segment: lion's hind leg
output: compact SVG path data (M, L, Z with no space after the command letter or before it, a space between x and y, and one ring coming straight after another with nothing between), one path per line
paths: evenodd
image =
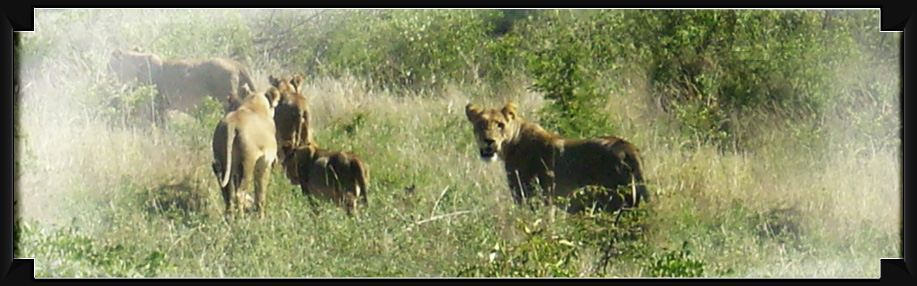
M242 177L236 191L237 195L233 197L235 197L237 210L241 213L245 212L243 198L244 197L240 195L247 193L254 185L253 181L258 181L254 180L254 176L257 159L255 158L244 158L242 164Z
M254 176L255 177L254 184L255 189L254 208L257 210L259 219L264 217L264 211L265 197L270 178L271 170L271 163L267 161L266 156L258 160L255 165Z

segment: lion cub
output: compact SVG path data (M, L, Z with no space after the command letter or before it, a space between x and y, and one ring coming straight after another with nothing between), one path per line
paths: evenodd
M303 195L307 196L312 204L315 205L311 196L316 196L326 200L330 200L343 207L348 215L352 215L352 209L356 208L357 200L365 207L367 203L367 194L369 186L369 170L367 164L353 153L340 151L330 151L320 148L313 142L308 142L301 146L294 148L291 143L287 142L281 146L283 156L281 161L288 179L294 184L300 185Z
M472 103L466 104L466 116L472 125L481 160L492 162L498 158L503 161L509 186L516 204L521 204L539 187L546 192L545 200L548 205L552 204L554 197L570 197L575 190L589 186L602 186L614 192L618 186L630 186L633 182L634 195L624 201L629 206L638 206L641 198L648 201L648 192L643 184L642 163L638 149L625 140L611 136L583 139L566 139L545 130L537 124L528 122L517 115L517 105L511 101L499 109L484 109ZM567 211L573 213L584 210L587 203L580 200L573 200ZM602 196L595 203L604 209L611 199L607 196Z

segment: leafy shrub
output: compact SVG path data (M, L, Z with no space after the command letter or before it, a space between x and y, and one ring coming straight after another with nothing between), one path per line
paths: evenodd
M482 254L478 255L487 261L481 265L472 265L460 267L456 275L460 277L473 276L496 277L576 277L577 273L570 262L578 257L578 246L571 241L558 236L551 236L540 218L529 225L520 219L516 222L518 230L523 231L526 240L517 244L508 243L504 241L498 241L487 258Z
M685 249L668 251L660 255L653 253L651 262L648 265L651 276L656 277L703 277L705 264L703 261L691 258L691 252Z
M17 236L14 240L16 247L15 257L28 257L36 259L35 277L128 277L132 278L147 277L155 277L162 272L172 270L173 266L169 265L166 255L157 249L147 252L135 246L113 243L88 236L72 228L64 228L51 231L44 230L37 222L27 222L18 218L16 232Z
M826 29L826 11L691 10L649 11L635 10L625 14L641 21L624 20L618 23L624 32L623 41L643 44L626 47L641 61L647 64L648 76L653 84L653 93L670 103L664 107L671 108L686 133L701 142L722 145L735 141L740 131L735 129L734 115L744 109L753 109L779 115L792 123L819 122L829 95L836 92L828 74L837 66L838 60L847 57L852 45L848 29ZM798 135L804 137L813 133L806 132Z
M526 54L528 71L535 80L531 89L544 94L544 98L550 102L542 111L542 118L540 123L547 128L563 135L580 137L593 136L614 131L609 117L600 111L600 97L597 91L594 76L587 71L593 66L585 63L590 61L591 56L587 47L588 43L582 41L575 21L570 28L562 29L556 32L556 36L547 38L543 44L536 46L532 52Z
M224 115L223 107L220 102L212 97L209 96L204 98L200 104L198 109L193 110L189 113L189 117L172 116L167 123L168 128L177 135L193 150L197 152L211 152L211 143L214 130Z

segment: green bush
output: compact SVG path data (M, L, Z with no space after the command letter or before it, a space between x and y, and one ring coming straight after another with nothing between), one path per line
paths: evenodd
M63 228L48 232L35 222L27 222L19 218L16 223L15 234L16 250L15 257L36 257L35 277L128 277L132 278L155 277L161 272L173 269L167 262L165 254L158 250L146 251L134 246L113 243L88 236L72 228Z
M687 250L672 250L660 255L653 253L652 259L648 266L651 277L703 277L705 265L703 261L691 258L691 253Z
M601 111L601 98L596 87L595 74L589 72L594 66L590 64L591 54L588 48L588 42L584 42L578 28L580 24L573 19L569 26L555 29L541 44L536 44L532 52L526 53L527 71L534 79L531 89L542 94L549 103L542 111L540 123L546 128L564 136L581 137L605 135L614 133L614 129L608 116Z
M579 246L568 240L558 236L551 236L548 229L542 224L542 220L538 219L529 224L520 219L516 221L517 228L524 233L525 238L523 242L515 244L502 241L496 242L489 256L485 258L483 254L479 256L487 262L480 264L467 265L459 268L456 276L463 277L577 277L578 273L571 262L578 257L578 250Z
M626 19L618 25L624 33L619 39L641 45L626 46L639 61L646 63L654 94L670 104L666 108L673 109L675 117L689 136L697 138L700 142L721 145L734 142L741 131L735 129L734 115L742 110L753 109L779 115L792 123L808 123L819 122L829 96L836 91L829 75L838 65L840 59L847 57L854 46L848 29L825 27L826 11L700 10L678 10L654 11L632 10L625 14L638 20ZM804 137L812 133L807 132L799 136Z

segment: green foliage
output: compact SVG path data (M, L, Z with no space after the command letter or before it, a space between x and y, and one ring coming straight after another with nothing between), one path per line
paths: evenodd
M210 152L212 140L212 136L218 122L223 118L224 114L222 104L216 99L207 95L199 105L199 108L191 111L188 117L172 116L167 123L167 127L174 133L179 135L191 149L200 152Z
M461 267L456 275L462 277L577 277L577 272L572 266L570 262L578 257L578 250L579 246L568 240L558 236L549 235L550 230L548 226L542 226L542 219L538 219L529 224L521 220L516 221L517 228L524 233L525 239L522 243L515 244L499 241L495 244L489 256L485 258L483 254L479 254L480 258L485 259L486 263Z
M138 194L131 198L136 200L138 206L144 206L143 210L154 217L160 215L166 218L179 220L186 223L191 222L196 218L205 217L209 214L208 210L212 205L216 204L218 209L222 204L212 201L207 187L196 183L188 177L173 179L148 187L140 186L130 182L125 182L123 187L125 192L135 192ZM137 192L136 188L142 190Z
M250 57L255 53L251 44L253 36L248 24L238 10L218 10L190 9L168 14L167 21L156 26L157 32L155 37L143 39L139 42L148 44L144 48L151 52L156 54L165 59L172 58L199 58L222 57L232 58L249 65L253 64ZM149 11L151 17L160 17L167 13L164 11ZM218 24L204 24L206 23L220 23Z
M664 254L658 255L654 253L651 261L648 266L651 276L656 277L704 277L705 262L691 258L691 254L689 250L682 249L665 252Z
M365 124L366 119L366 115L363 113L356 113L351 121L343 125L343 129L346 134L352 137L357 131L360 128Z
M559 28L546 39L543 44L536 45L533 52L527 54L527 69L535 80L532 86L533 90L544 94L545 98L552 104L548 104L542 112L542 119L540 123L546 128L567 136L583 137L588 136L596 136L606 133L613 133L613 129L609 118L601 112L600 97L597 91L594 75L588 72L593 66L587 63L591 61L591 54L588 48L588 44L582 40L583 35L577 33L579 23L573 18L573 22L566 28Z
M702 143L712 143L718 145L734 141L738 135L731 115L745 109L755 109L777 114L793 122L818 122L824 108L828 95L836 91L828 73L838 67L838 60L848 57L853 45L847 29L826 29L824 25L826 18L825 11L704 10L683 10L649 11L635 10L627 15L645 21L625 20L620 28L625 32L625 42L644 43L628 47L639 60L648 64L648 75L653 84L653 92L667 102L688 135L695 137Z
M631 262L627 261L644 261L653 250L646 243L646 218L648 214L645 209L634 209L615 213L607 212L586 213L575 217L570 223L569 236L583 246L593 250L595 259L593 271L597 274L605 274L609 265Z
M35 222L26 222L20 219L17 224L18 228L16 241L18 246L15 257L33 257L37 253L52 255L36 261L36 277L128 277L132 278L155 277L162 271L167 271L173 269L167 262L167 257L163 252L156 250L146 252L134 246L108 242L85 235L72 228L66 228L53 231L46 231Z
M273 23L262 23L259 28L264 48L274 51L284 49L291 50L290 59L306 66L293 68L304 69L308 72L338 76L349 74L366 77L375 88L405 88L412 89L437 88L448 82L497 83L513 72L510 66L514 64L514 47L519 41L518 37L499 38L494 36L499 29L505 33L519 15L505 16L502 10L431 10L345 10L307 14L293 14L279 15ZM296 35L316 44L296 47L290 43L287 37L268 36L277 33L291 36ZM291 23L304 21L309 20L307 25L296 26Z
M124 127L133 126L147 126L153 123L153 111L155 99L159 95L155 85L150 85L142 84L133 88L126 87L115 89L118 86L114 84L108 85L97 85L100 94L105 94L109 95L99 97L104 101L99 103L101 116L106 119L111 125Z

